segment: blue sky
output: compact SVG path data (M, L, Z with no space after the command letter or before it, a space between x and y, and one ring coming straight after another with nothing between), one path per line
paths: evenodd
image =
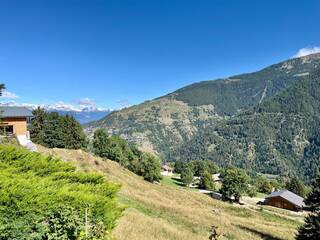
M108 108L118 108L127 103L134 104L166 94L186 85L198 81L219 78L241 73L254 71L271 64L290 58L300 49L320 46L320 1L268 0L245 1L225 0L197 0L125 1L89 0L85 1L75 0L51 0L46 1L26 0L1 0L0 5L0 82L6 83L8 94L0 101L15 101L19 103L36 103L49 104L60 102L71 104L90 104Z

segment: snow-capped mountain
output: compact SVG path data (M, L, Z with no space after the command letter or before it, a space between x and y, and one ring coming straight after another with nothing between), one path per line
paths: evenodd
M101 108L95 106L75 105L67 103L61 102L50 104L44 105L46 104L38 104L22 103L18 103L14 101L9 102L1 103L0 102L0 106L23 106L28 108L32 110L38 107L44 108L46 111L53 112L57 112L62 115L64 115L68 114L74 116L76 120L83 124L101 119L111 113L112 111L111 109L107 109Z

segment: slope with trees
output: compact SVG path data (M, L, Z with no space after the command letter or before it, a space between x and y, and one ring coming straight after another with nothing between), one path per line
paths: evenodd
M208 159L213 161L219 165L224 167L232 165L244 168L253 173L258 172L273 174L288 175L297 174L306 181L310 181L314 176L319 162L319 145L320 105L320 75L319 71L315 71L287 89L281 92L271 99L266 100L254 109L214 124L209 124L195 135L191 140L186 142L168 155L172 160L182 160L187 161L195 159Z
M145 180L152 182L157 182L161 179L160 170L161 172L160 164L160 160L155 156L149 153L145 153L138 150L135 146L129 145L127 141L117 136L111 136L107 133L105 129L99 129L94 132L92 143L92 149L94 154L103 158L112 160L118 162L122 166L139 175L144 177Z
M98 128L104 128L113 133L119 135L128 140L137 143L139 147L153 151L158 154L163 158L171 158L172 151L179 145L184 143L198 133L202 134L202 130L209 125L215 125L229 116L234 116L256 107L297 83L310 74L320 66L320 54L315 54L300 58L292 59L273 65L257 72L235 76L225 79L201 82L187 86L165 96L114 112L108 116L98 121L86 125L86 133L93 134L94 130ZM193 147L190 144L187 148Z

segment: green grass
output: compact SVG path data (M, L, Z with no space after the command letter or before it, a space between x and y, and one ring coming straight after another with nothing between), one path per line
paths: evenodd
M197 189L193 189L185 187L180 187L177 179L168 177L164 177L161 184L152 184L146 181L121 167L117 163L110 161L105 161L82 151L77 151L58 149L50 150L39 148L40 150L49 154L57 155L77 166L79 171L98 172L103 175L110 181L122 184L119 196L122 204L126 204L127 208L123 216L120 220L114 232L114 236L120 240L132 239L147 240L183 240L187 239L200 240L208 239L210 227L213 225L219 226L219 230L223 235L223 239L251 240L270 239L293 240L296 232L297 227L300 223L296 221L289 219L285 216L275 216L271 213L254 209L245 209L241 206L234 204L215 200L204 194L200 194Z
M172 176L163 176L163 177L160 183L163 185L176 187L180 187L184 185L183 184L179 179L179 174L175 174Z

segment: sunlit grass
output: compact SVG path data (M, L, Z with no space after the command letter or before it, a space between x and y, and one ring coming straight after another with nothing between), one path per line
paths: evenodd
M122 185L119 198L122 204L129 206L120 221L114 232L114 236L120 240L130 239L147 240L151 239L160 240L183 240L187 239L202 240L208 239L210 226L215 225L219 227L219 231L224 235L223 239L237 239L241 240L254 239L293 239L297 228L300 224L298 221L275 215L269 212L249 209L212 199L208 196L184 187L180 187L174 178L164 177L160 184L152 184L145 181L140 177L121 167L115 162L102 160L80 150L65 150L59 149L49 150L44 148L40 148L41 151L57 155L68 161L73 163L82 171L97 171L103 174L109 180L118 183Z

